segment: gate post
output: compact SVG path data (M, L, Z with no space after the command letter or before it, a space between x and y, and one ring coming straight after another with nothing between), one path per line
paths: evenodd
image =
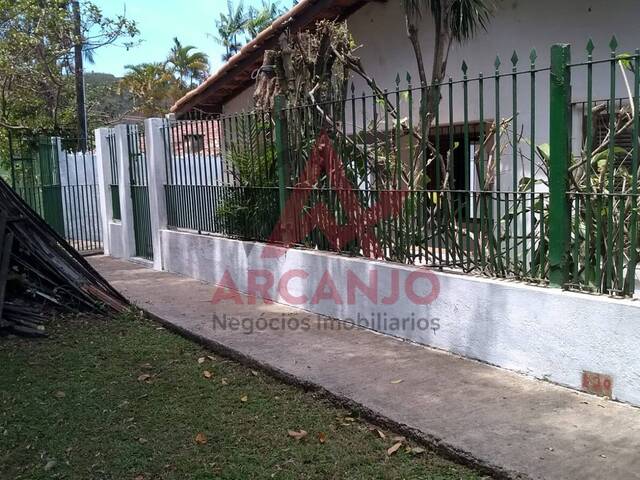
M148 186L151 232L153 251L153 264L155 270L163 270L163 256L160 231L167 228L167 220L166 199L165 195L166 171L164 139L164 120L160 118L145 119L145 131L148 174Z
M286 161L288 157L287 127L284 96L277 94L274 98L275 139L278 179L280 216L284 213L286 198L286 184L287 180L286 175L287 170L286 165Z
M121 124L114 127L115 134L117 155L118 171L119 194L121 213L121 252L123 258L130 258L135 256L135 242L133 209L131 191L130 164L129 153L127 125Z
M111 174L110 155L107 138L109 132L109 128L100 128L95 130L96 179L98 188L98 204L102 225L102 235L103 251L105 255L111 255L111 250L110 229L109 225L113 217L110 185L112 184Z
M570 61L570 46L566 44L556 44L551 47L550 94L550 127L549 184L550 197L549 204L549 265L550 269L549 278L550 286L560 288L564 286L567 277L568 257L570 234L570 217L569 200L567 195L569 168L569 161L571 153L570 144L570 132L571 116L570 112L571 88L570 69L568 65Z

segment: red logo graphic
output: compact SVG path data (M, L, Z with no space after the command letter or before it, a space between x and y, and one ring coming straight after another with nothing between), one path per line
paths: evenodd
M384 259L384 252L375 235L374 227L382 221L400 213L408 192L405 188L378 192L377 203L366 208L357 196L358 189L350 183L341 160L335 150L327 133L322 130L303 172L288 199L281 217L261 253L263 259L279 258L285 254L287 247L301 242L317 227L336 251L344 250L351 241L358 240L364 257ZM407 274L402 282L399 270L389 270L384 279L379 280L383 275L375 265L368 273L368 278L361 278L348 268L344 278L338 278L339 284L345 288L346 294L341 290L330 272L325 270L318 281L314 272L294 268L287 270L277 279L269 269L248 269L246 278L238 279L246 288L249 304L254 305L259 297L266 303L282 300L291 305L317 304L326 301L339 305L353 305L367 302L373 305L393 305L400 300L402 291L405 298L415 305L429 305L438 298L440 290L439 280L431 271L420 268ZM341 204L346 220L346 224L339 224L324 203L316 203L312 208L308 208L309 199L324 171L331 189ZM212 303L230 300L237 304L243 303L238 286L230 271L225 270L213 295ZM292 281L303 286L302 291L298 288L296 294L290 289Z
M301 241L311 233L315 226L319 229L334 248L340 252L348 243L357 238L365 257L374 258L383 258L383 251L376 238L373 229L379 222L400 212L408 192L404 189L392 191L380 191L377 203L367 209L363 207L346 175L341 159L337 154L326 131L322 130L312 152L305 169L286 202L284 211L269 239L270 246L265 247L262 253L262 258L274 258L282 256L284 252L282 248L273 247L274 244L289 246L297 241ZM347 216L347 224L339 225L324 204L318 203L308 211L304 211L314 186L319 179L323 171L327 173L332 190L335 191Z

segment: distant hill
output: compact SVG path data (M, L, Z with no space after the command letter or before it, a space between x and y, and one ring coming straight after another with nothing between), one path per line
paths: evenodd
M133 111L133 100L131 95L125 91L120 91L119 86L120 78L108 73L94 72L85 73L85 85L87 104L87 108L90 130L118 122Z

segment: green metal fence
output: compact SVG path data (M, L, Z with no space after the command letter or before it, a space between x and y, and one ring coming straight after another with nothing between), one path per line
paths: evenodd
M110 128L106 136L107 148L107 153L109 157L109 161L111 180L109 187L110 192L109 192L112 209L112 220L121 220L121 216L119 181L117 154L117 147L115 130Z
M396 77L395 89L358 92L352 83L346 91L312 104L284 106L278 96L274 110L168 122L165 128L167 183L165 188L170 227L263 241L281 240L289 244L393 261L618 295L633 294L638 245L638 98L640 53L618 53L613 39L606 59L594 60L591 40L577 62L571 62L569 45L553 46L547 64L540 66L534 49L523 63L515 52L505 66L497 57L489 75L471 75L464 61L457 79L450 78L440 85L413 85L410 75ZM309 182L309 163L323 131L338 158ZM322 223L353 226L356 235L341 243L330 237ZM286 203L303 199L299 215L285 217L286 225L277 224ZM373 254L361 240L371 232L380 246ZM395 213L371 223L370 216L385 206ZM434 91L440 106L429 113L425 99ZM337 170L343 172L348 184L334 185ZM273 234L279 230L287 232L286 239Z
M240 118L226 119L209 119L197 117L191 120L167 122L164 128L164 137L167 181L165 191L169 226L200 232L218 233L235 237L266 240L278 217L278 182L273 163L274 144L271 132L273 123L270 112L256 112ZM235 140L226 144L226 155L222 155L223 143L231 138ZM246 152L247 158L240 158ZM247 137L251 131L252 138Z
M75 248L80 252L88 254L102 252L102 236L96 175L96 162L95 155L91 146L86 150L77 150L78 142L73 139L21 136L9 134L9 158L12 187L39 215Z
M131 192L136 256L153 261L152 234L150 216L147 161L145 135L142 126L134 125L127 125L127 139L129 163L130 187Z

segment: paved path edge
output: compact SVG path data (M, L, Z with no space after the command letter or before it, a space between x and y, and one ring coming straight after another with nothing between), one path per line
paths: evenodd
M401 434L410 439L427 446L439 455L447 459L474 469L497 480L526 480L530 477L519 472L508 469L479 458L452 444L445 441L433 434L393 420L381 413L353 400L347 396L336 393L319 384L292 374L217 341L194 332L184 327L175 324L131 302L132 306L144 313L145 317L160 324L168 330L205 347L215 353L249 367L260 370L277 379L286 383L318 394L337 405L353 411L366 420L385 428Z

